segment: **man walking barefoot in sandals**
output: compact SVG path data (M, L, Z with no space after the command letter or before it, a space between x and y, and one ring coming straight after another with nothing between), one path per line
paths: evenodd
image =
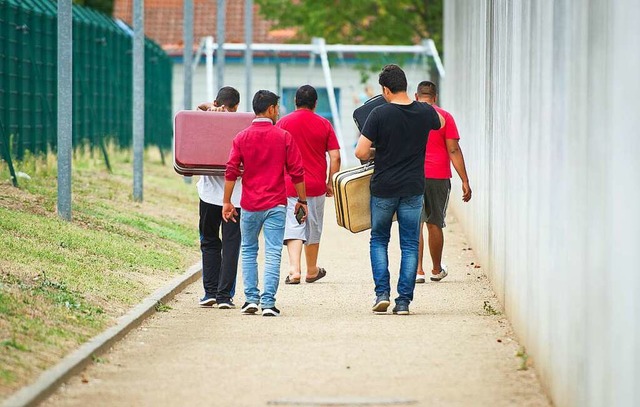
M289 253L289 274L285 280L285 284L299 284L301 277L301 256L304 243L306 262L306 283L312 283L326 276L326 269L317 266L317 261L322 231L325 197L333 197L332 177L340 168L340 149L333 127L328 120L315 113L318 98L316 89L309 85L303 85L297 90L295 98L296 110L280 119L276 125L291 134L301 154L305 173L305 185L309 212L306 222L299 224L295 216L295 208L298 198L294 185L287 176L285 179L288 198L285 234L284 239ZM330 160L329 171L327 176L327 152Z

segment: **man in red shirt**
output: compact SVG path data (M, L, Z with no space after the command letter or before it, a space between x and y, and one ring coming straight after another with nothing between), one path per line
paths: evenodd
M435 105L437 98L437 87L433 82L424 81L419 83L415 96L416 100L432 105L445 119L445 125L440 129L431 131L428 138L424 165L425 175L424 211L421 226L425 221L427 224L429 249L433 265L430 281L440 281L448 275L446 267L441 263L444 243L444 237L442 229L446 226L445 220L451 186L450 179L452 175L450 163L454 166L462 182L462 197L464 202L469 202L472 192L470 188L463 155L459 145L459 136L456 124L451 114ZM419 258L416 279L416 283L424 283L426 279L422 264L424 247L424 241L421 228L419 247Z
M285 187L285 171L291 179L299 198L295 209L305 211L300 221L305 222L307 211L303 164L299 150L288 132L274 126L278 116L278 96L268 90L260 90L255 95L252 103L256 117L251 126L241 132L235 137L226 167L222 216L226 222L231 221L236 222L237 211L231 201L233 189L242 167L243 191L240 203L242 210L240 225L242 239L241 250L243 278L246 301L242 307L242 314L255 314L260 304L263 316L278 316L280 312L275 305L275 296L278 288L282 246L284 234L287 197ZM264 290L261 296L258 286L258 236L262 230L265 243Z
M307 221L301 224L296 221L295 212L298 195L290 178L285 178L288 201L284 240L288 250L290 267L285 284L299 284L301 276L301 256L303 243L305 244L306 270L306 283L312 283L326 276L326 269L316 266L323 223L325 196L333 197L332 177L340 168L340 148L333 128L329 121L315 113L318 99L316 89L309 85L303 85L297 90L295 98L296 110L280 119L276 125L291 134L301 154L304 168L304 175L308 206ZM327 151L330 159L329 172L327 176Z

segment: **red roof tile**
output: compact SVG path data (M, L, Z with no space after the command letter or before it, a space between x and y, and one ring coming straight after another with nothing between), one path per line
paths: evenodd
M170 54L181 54L183 46L183 0L145 0L145 34L159 44ZM194 0L194 41L196 47L201 37L208 36L215 36L217 28L217 0ZM231 43L244 43L244 0L232 0L226 2L226 22L225 41ZM272 23L264 19L259 13L258 6L254 4L253 23L253 42L258 43L284 43L296 33L292 30L271 30ZM114 17L121 19L132 26L132 6L133 0L114 0Z

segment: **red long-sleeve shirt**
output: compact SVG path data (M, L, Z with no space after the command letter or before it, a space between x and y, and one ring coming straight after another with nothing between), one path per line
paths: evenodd
M243 210L254 211L261 211L273 208L279 205L286 205L287 201L284 178L286 170L294 184L304 182L304 172L300 153L290 134L286 131L274 126L269 118L256 118L251 126L241 132L234 138L225 173L225 180L234 181L241 175L240 166L243 165L243 190L241 198L241 206Z

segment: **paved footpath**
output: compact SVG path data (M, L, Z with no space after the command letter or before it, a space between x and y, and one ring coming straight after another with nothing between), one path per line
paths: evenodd
M272 405L307 406L404 406L549 406L533 368L519 370L522 361L514 355L519 347L504 315L489 315L484 301L499 311L499 307L482 269L470 264L475 260L455 219L450 219L446 234L445 261L451 275L441 282L417 285L410 316L376 315L370 311L374 296L368 251L369 232L353 234L336 226L333 205L327 200L325 230L320 252L320 265L328 270L327 278L312 284L284 285L289 259L284 250L277 304L283 314L277 318L241 315L239 310L203 309L196 305L202 290L200 281L189 287L169 303L170 311L156 314L45 402L45 406L260 406ZM400 265L396 229L390 247L390 267L395 278ZM244 300L240 286L236 301L240 305Z

